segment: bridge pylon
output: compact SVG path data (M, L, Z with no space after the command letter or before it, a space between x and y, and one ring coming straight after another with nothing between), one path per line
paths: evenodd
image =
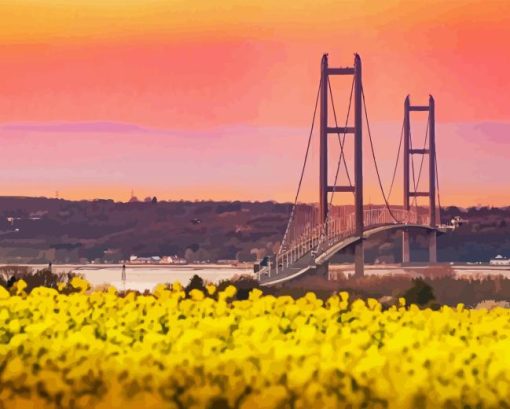
M324 54L321 63L320 113L320 161L319 184L319 203L320 221L327 229L328 210L329 212L328 194L334 192L354 192L355 201L355 233L358 237L362 237L364 228L363 203L363 171L362 138L362 67L360 55L356 54L353 67L330 68L328 64L328 54ZM354 136L354 186L330 186L328 182L328 138L329 134L350 134ZM332 127L328 126L328 91L330 75L354 75L354 126ZM363 239L355 245L355 276L364 276L364 250Z
M429 219L428 223L432 229L428 232L429 238L429 263L437 263L436 220L436 157L435 134L435 102L433 96L430 94L428 105L411 105L409 96L406 97L404 105L404 140L403 159L404 175L403 204L404 210L409 211L411 206L411 198L425 197L429 197ZM417 187L415 184L413 192L410 188L412 155L429 155L429 191L416 191ZM412 147L411 136L411 129L410 112L428 111L428 119L426 140L428 140L428 148L418 149ZM409 231L404 229L402 235L402 263L408 263L411 261L410 252L410 240Z

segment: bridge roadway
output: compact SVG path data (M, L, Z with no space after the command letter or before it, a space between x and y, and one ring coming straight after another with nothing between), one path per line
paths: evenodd
M275 265L260 271L259 280L262 286L278 285L292 280L311 272L328 262L336 253L354 244L362 239L364 240L378 233L395 230L403 230L416 229L428 232L437 232L442 233L446 229L442 227L433 227L428 225L415 223L393 223L387 224L372 225L366 228L363 233L363 237L352 235L342 238L328 246L323 251L313 255L311 250L307 252L293 262L286 265L277 261L279 264L278 272Z

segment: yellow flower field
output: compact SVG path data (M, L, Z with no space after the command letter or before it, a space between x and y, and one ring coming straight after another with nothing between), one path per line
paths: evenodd
M113 289L87 293L87 283L74 278L72 285L81 291L66 296L49 288L36 288L27 296L22 282L18 282L12 294L0 286L0 408L213 408L438 408L507 408L510 395L510 311L499 308L490 311L443 307L440 311L422 310L404 303L383 312L376 300L350 302L347 293L341 293L323 302L310 293L302 298L263 296L259 290L251 291L249 300L232 301L236 291L233 286L218 294L214 286L207 286L207 295L194 289L188 298L179 284L156 287L153 296L119 295Z

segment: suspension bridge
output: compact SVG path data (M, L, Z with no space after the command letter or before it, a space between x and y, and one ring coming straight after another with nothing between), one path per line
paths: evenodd
M261 285L275 285L287 282L309 273L327 274L330 260L338 252L348 248L354 249L354 274L359 277L364 275L364 241L373 235L386 231L402 231L402 263L411 262L410 241L410 231L414 229L425 233L428 237L429 257L430 264L437 262L437 249L436 238L439 233L446 231L448 227L441 224L439 182L437 167L435 137L435 99L430 95L427 105L411 105L409 96L405 98L403 123L390 187L387 193L383 187L371 131L362 79L362 64L360 56L356 53L353 66L345 67L329 67L327 53L322 57L320 79L306 152L301 171L297 191L285 232L278 253L256 272ZM317 205L299 202L303 178L309 157L311 143L318 111L319 115L319 197ZM370 154L384 204L376 207L364 205L363 192L363 134L365 129L369 140ZM330 78L332 76L353 76L345 122L339 127ZM423 148L413 147L411 129L411 116L412 112L427 112L428 116ZM339 142L339 153L333 185L329 185L328 164L328 145L333 134ZM403 203L391 206L390 201L401 154L403 158ZM352 137L354 150L353 160L354 178L349 173L345 150L347 137ZM426 191L419 189L425 156L428 156L428 187ZM350 195L354 205L333 205L334 193ZM428 198L428 208L418 207L418 197ZM339 184L339 175L342 166L345 170L347 183ZM415 170L414 156L421 157L419 170ZM330 126L328 115L332 111L334 126ZM353 111L353 125L349 127L351 112Z

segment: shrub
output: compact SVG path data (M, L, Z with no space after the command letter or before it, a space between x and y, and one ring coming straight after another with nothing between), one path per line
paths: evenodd
M260 285L258 281L252 277L247 275L239 275L241 276L236 276L229 280L225 280L221 281L218 285L218 290L221 291L225 290L229 285L233 285L237 290L236 299L241 300L245 300L249 298L249 294L254 288L260 289Z
M10 290L18 280L23 280L26 284L25 292L30 293L34 288L43 287L58 289L64 293L71 293L76 291L70 284L71 280L76 277L81 277L77 274L72 272L58 274L46 269L38 270L34 273L30 272L28 268L24 267L20 268L14 268L8 270L4 270L0 276L0 285Z
M190 291L195 289L198 290L205 292L205 288L204 281L199 275L195 274L190 280L188 284L185 288L186 294L188 294L189 296Z
M434 293L432 287L428 284L421 278L417 278L412 280L413 286L406 291L402 296L410 303L415 304L423 307L428 305L434 301L435 299Z

